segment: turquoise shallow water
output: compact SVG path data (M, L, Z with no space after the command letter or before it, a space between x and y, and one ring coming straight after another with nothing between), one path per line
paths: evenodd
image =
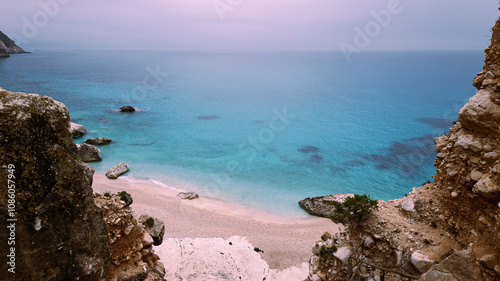
M118 162L127 162L131 167L131 176L171 182L173 177L192 184L182 186L205 196L241 204L288 216L304 216L296 202L306 197L338 193L368 193L373 198L386 200L400 197L435 174L433 138L446 132L456 118L459 108L475 93L471 80L482 69L483 52L363 52L349 65L340 53L172 53L156 51L135 51L43 50L27 55L16 55L0 61L0 87L15 91L32 92L50 96L66 104L71 113L72 120L87 127L88 134L77 143L91 137L106 136L115 140L111 145L101 147L104 161L92 164L101 174ZM120 113L117 108L129 104L140 110L132 114Z

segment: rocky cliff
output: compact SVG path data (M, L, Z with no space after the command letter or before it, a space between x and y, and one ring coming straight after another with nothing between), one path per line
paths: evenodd
M0 30L0 57L8 57L10 53L11 54L26 53L23 49L16 45L15 42L2 32Z
M64 105L50 98L33 94L15 93L0 89L0 178L0 220L2 225L9 225L8 232L4 229L1 233L0 242L2 253L0 259L0 280L102 280L106 275L111 259L111 247L108 235L108 228L99 209L95 206L91 188L94 169L82 162L76 160L77 149L69 131L70 125L69 113Z
M490 47L485 50L486 57L484 69L472 82L479 90L459 112L458 120L447 134L435 140L437 155L435 163L438 172L434 177L434 182L415 189L404 198L387 202L379 201L379 208L364 222L349 227L347 231L334 236L324 235L313 248L313 257L310 262L310 275L308 280L347 280L354 276L352 280L406 280L410 279L429 280L500 280L500 84L500 19L494 27Z

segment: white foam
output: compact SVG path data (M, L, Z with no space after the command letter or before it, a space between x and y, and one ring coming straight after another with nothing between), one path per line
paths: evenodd
M162 187L177 191L181 192L185 192L185 190L168 185L160 181L152 179L150 179L149 182L154 183L152 184L158 185Z

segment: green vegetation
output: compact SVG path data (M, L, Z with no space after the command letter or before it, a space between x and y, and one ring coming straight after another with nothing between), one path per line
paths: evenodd
M107 198L111 197L111 194L109 192L105 192L104 195L104 197L109 197Z
M148 218L145 222L148 227L152 227L154 224L154 219L150 217L151 218Z
M369 196L365 194L363 195L357 195L357 194L352 197L347 197L345 201L341 203L334 201L332 203L335 208L335 214L331 218L335 223L350 224L359 224L363 220L370 214L373 209L378 209L377 203L378 204L377 200L371 200Z
M120 200L125 202L127 204L124 206L128 206L132 204L133 202L132 196L130 194L125 191L122 191L117 194L120 196Z
M333 245L330 247L328 247L324 245L322 245L320 249L319 256L326 259L327 258L337 251L337 247L334 245Z

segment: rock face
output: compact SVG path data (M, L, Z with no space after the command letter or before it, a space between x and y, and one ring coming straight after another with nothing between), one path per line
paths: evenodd
M485 50L486 58L484 68L472 82L479 90L460 111L456 122L447 134L435 139L435 147L438 153L435 163L438 172L433 176L434 182L414 189L404 198L384 202L379 200L378 208L364 221L356 225L350 225L347 230L316 244L323 246L335 245L337 249L345 247L353 249L360 245L359 251L355 253L356 257L373 264L387 268L392 268L425 281L430 280L500 280L500 206L499 202L500 198L500 20L494 25L490 47ZM339 274L341 281L347 277L346 267L342 267L342 261L331 255L326 255L328 249L324 248L323 253L315 247L310 262L310 273L307 280L332 280L334 275ZM352 280L382 280L383 271L360 265L358 275ZM408 278L397 274L385 275L385 281L409 280ZM375 242L373 246L364 245L365 237L371 237ZM470 246L471 250L463 251Z
M16 45L14 41L13 41L7 36L2 32L0 30L0 57L9 57L9 54L11 54L26 53L23 49Z
M110 143L113 141L109 138L105 137L96 137L98 138L93 138L85 140L84 143L94 145L105 145Z
M481 271L480 267L476 265L474 257L470 249L469 250L457 251L445 259L440 263L431 267L429 271L421 276L420 281L433 281L437 280L450 281L482 281L484 280L481 275Z
M93 162L100 161L102 160L102 156L100 150L96 147L92 145L83 143L85 144L77 145L78 151L78 155L81 161L86 162Z
M139 219L141 221L142 221L146 231L150 234L153 239L154 243L152 244L157 245L161 245L165 231L165 225L163 221L157 218L152 217L148 215L141 215Z
M120 111L123 112L133 112L137 110L134 107L130 106L122 106L121 108L120 106Z
M165 269L158 256L152 248L153 240L149 234L145 229L141 221L134 218L132 210L126 203L122 201L120 195L113 195L107 197L96 194L94 199L97 207L103 211L104 219L108 225L109 237L113 249L112 262L106 280L112 281L117 280L123 281L128 280L141 280L162 281L165 274Z
M116 179L121 175L129 171L129 165L125 163L119 163L113 167L106 173L106 177L107 177L110 179Z
M334 213L334 209L331 201L343 202L347 197L354 196L353 194L335 194L331 195L309 198L309 197L300 201L299 200L299 205L307 212L312 215L316 216L330 218Z
M16 257L15 280L101 280L105 277L111 258L111 248L102 214L94 205L91 186L94 169L87 165L76 160L77 149L69 131L70 125L69 113L64 105L50 98L32 94L14 93L0 90L0 162L3 167L0 171L0 178L5 180L5 184L0 187L0 220L6 223L8 218L15 218L15 251ZM7 185L8 174L15 185L15 209L8 214ZM0 259L0 280L14 280L14 276L5 276L9 271L5 254ZM1 243L7 245L5 238L2 234ZM11 165L10 171L5 165Z
M70 132L73 137L74 138L78 138L86 134L86 128L82 125L74 123L71 123L70 128Z

